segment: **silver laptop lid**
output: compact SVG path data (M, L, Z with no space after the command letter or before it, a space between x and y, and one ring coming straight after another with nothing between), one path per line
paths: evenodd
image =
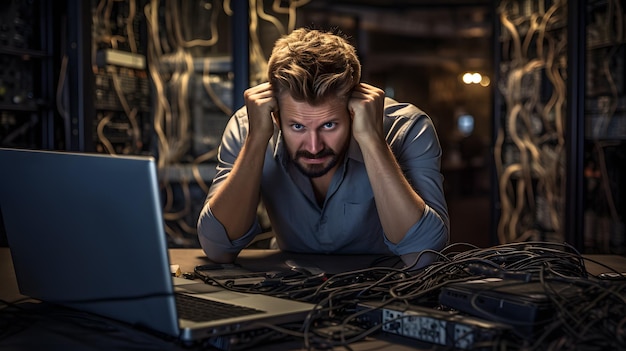
M179 332L169 266L167 242L164 230L155 162L152 157L103 155L30 150L0 149L0 202L19 288L21 293L41 300L63 304L175 335Z

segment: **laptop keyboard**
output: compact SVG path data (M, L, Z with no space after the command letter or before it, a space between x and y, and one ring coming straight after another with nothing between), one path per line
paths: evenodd
M243 316L261 313L265 312L264 311L237 305L224 303L195 297L184 294L176 294L175 293L178 313L180 318L190 320L196 322L210 321Z

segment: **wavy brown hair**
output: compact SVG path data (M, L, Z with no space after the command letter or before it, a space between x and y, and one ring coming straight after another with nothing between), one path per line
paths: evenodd
M323 102L327 99L337 97L343 99L349 98L352 90L360 81L361 66L354 47L341 35L312 29L300 28L277 40L274 47L268 63L268 78L277 96L286 91L297 101L303 101L313 105Z

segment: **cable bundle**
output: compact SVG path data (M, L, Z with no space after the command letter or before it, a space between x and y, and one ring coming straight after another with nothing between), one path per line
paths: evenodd
M514 324L511 333L490 343L479 343L481 349L567 350L572 349L626 349L626 279L612 281L600 279L587 271L585 264L589 259L582 256L572 247L566 244L542 242L523 242L496 246L484 249L470 246L468 250L456 251L464 245L458 244L449 246L436 255L440 258L430 265L414 271L409 266L401 268L379 266L327 276L307 277L295 277L285 285L245 287L246 290L315 303L315 307L298 330L266 326L303 340L305 348L331 347L340 345L345 347L383 329L384 324L372 325L364 322L363 316L372 311L358 306L369 301L376 301L379 309L394 304L401 304L431 308L435 311L445 311L447 307L440 305L438 298L442 288L451 283L487 278L497 278L521 285L532 282L541 284L554 312L547 320L543 320L531 337L516 332ZM562 296L553 288L558 283L570 284L580 290L581 294ZM495 315L491 321L498 321Z

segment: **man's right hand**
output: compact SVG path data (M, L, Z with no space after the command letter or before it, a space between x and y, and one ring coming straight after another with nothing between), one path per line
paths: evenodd
M248 89L244 92L244 99L249 121L249 136L253 136L258 137L265 141L269 141L274 132L274 120L272 113L278 111L278 104L271 87L270 83L263 83Z
M228 174L220 183L207 203L212 213L219 223L221 223L231 241L239 239L251 229L256 220L260 194L260 186L265 156L268 143L274 132L274 119L271 113L278 110L278 104L269 83L264 83L248 89L243 94L248 116L248 134L240 149L236 150L238 153ZM225 256L220 253L209 254L205 248L208 258L222 262L234 259L234 256Z

